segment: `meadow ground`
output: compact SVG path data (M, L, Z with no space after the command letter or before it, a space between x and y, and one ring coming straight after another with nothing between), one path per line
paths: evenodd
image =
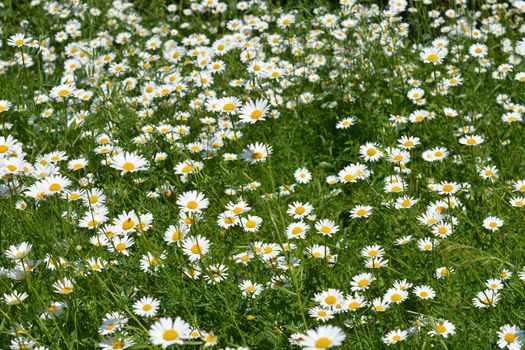
M0 12L0 349L152 349L162 347L249 349L432 349L521 349L525 341L525 240L525 135L522 118L525 109L525 1L353 1L202 1L4 0Z

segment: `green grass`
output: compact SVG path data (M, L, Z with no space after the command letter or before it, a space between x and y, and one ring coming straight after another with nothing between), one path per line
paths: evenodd
M208 59L224 61L225 71L213 75L214 83L206 89L188 81L183 97L174 92L154 98L148 107L138 101L145 83L165 84L163 48L150 52L160 56L146 69L140 56L126 56L127 48L144 51L152 33L141 37L126 19L108 16L117 5L95 0L82 3L101 10L101 16L81 15L69 4L69 14L63 18L46 13L48 1L32 7L28 2L5 1L0 15L2 34L0 97L13 105L0 114L1 136L15 138L22 146L17 155L9 151L1 154L0 252L26 241L33 246L24 260L0 254L0 297L15 291L29 295L16 306L0 301L0 348L19 348L17 341L53 349L95 349L104 341L116 342L121 337L133 342L132 349L157 348L150 340L150 330L160 317L181 318L200 332L213 332L218 338L217 348L246 346L255 349L294 349L289 337L325 325L339 326L346 336L341 349L387 348L383 338L390 330L409 330L407 338L391 347L406 349L487 349L497 347L499 327L509 324L524 328L525 283L521 277L525 247L521 237L525 220L522 208L509 204L512 198L525 196L513 186L524 177L523 121L505 123L501 117L510 110L497 100L502 93L523 113L525 83L514 78L525 69L518 42L523 39L523 13L510 7L502 12L479 1L473 4L409 2L409 8L390 21L380 11L359 17L357 5L346 11L335 1L262 1L268 8L236 9L236 1L227 1L227 10L219 15L206 11L183 14L191 5L189 1L135 1L126 14L136 14L143 29L165 26L178 32L159 39L187 46L189 52L169 69L185 79L202 70L184 40L194 34L204 34L211 45L234 33L226 27L229 21L254 16L268 21L268 30L247 32L248 40L259 41L260 62L279 61L293 72L306 68L308 75L290 74L277 79L254 76L240 58L240 47ZM150 228L129 233L134 241L127 256L114 251L110 238L107 248L91 244L95 231L80 226L80 220L94 209L82 202L64 199L65 191L102 189L109 226L125 211L154 216ZM162 237L169 226L181 223L178 196L195 189L210 201L201 218L188 227L187 236L205 236L211 243L209 253L193 264L178 243L168 245ZM90 100L49 98L46 103L36 103L34 98L60 85L64 72L66 46L71 43L89 43L101 35L112 36L112 45L91 50L74 74L77 87L94 93ZM336 313L326 324L310 316L314 295L333 288L351 296L351 278L367 271L376 278L362 294L368 304L356 310ZM270 109L281 114L252 124L241 123L239 115L193 108L195 99L215 94L217 98L233 96L241 101L269 99L268 90L280 96ZM454 197L461 205L443 210L441 222L454 225L452 236L437 239L430 226L421 225L417 219L437 202L451 199L428 186L452 181L461 187ZM360 155L360 146L372 141L385 154L403 136L419 137L420 144L411 149L405 173L385 157L376 162L366 162ZM97 153L99 135L107 134L116 151L134 152L150 162L145 170L124 174L104 163L110 156ZM252 209L239 216L255 215L263 220L258 232L249 232L239 225L224 229L216 221L229 203L243 199ZM506 31L501 37L489 32L481 39L442 33L441 28L474 21L474 11L481 11L476 26L488 19L497 20ZM201 120L208 117L216 124L230 122L223 132L243 132L238 140L225 138L213 155L187 150L190 143L220 136ZM251 250L255 242L297 245L295 249L279 253L281 260L265 261L255 255L247 265L235 263L235 255ZM310 228L304 239L287 239L287 226L297 221L286 212L295 201L312 204L314 216L303 219ZM31 170L52 152L64 151L68 157L43 177L32 171L10 173L9 161L20 155ZM413 284L407 300L379 313L371 305L401 279ZM27 46L20 48L9 46L6 39L19 32L40 40L47 39L57 58L46 63L41 50ZM60 174L72 183L57 194L48 193L43 201L31 197L25 189ZM327 184L327 176L336 176L345 166L359 162L366 165L371 175L354 183ZM115 55L114 63L126 62L128 69L121 77L109 73L107 63L96 76L89 76L84 68L109 52ZM419 54L439 36L448 38L448 53L441 64L423 63ZM479 309L473 301L488 279L501 279L498 303ZM362 248L379 244L385 251L386 267L366 269ZM258 141L274 149L264 161L253 164L240 158L244 149ZM107 313L118 312L129 319L120 330L107 336L98 332ZM266 36L275 34L299 43L305 53L296 55L286 46L279 52L271 49ZM154 318L135 314L133 304L145 295L161 302ZM173 143L154 128L163 124L190 127L190 133ZM394 126L391 115L407 116L420 109L434 113L434 118ZM204 167L184 181L174 170L175 165L188 160L202 162ZM338 16L337 28L346 30L347 39L337 40L320 21L327 12ZM78 36L59 43L54 36L73 18L82 25ZM453 66L464 81L440 95L434 76L451 79ZM208 283L204 276L213 264L225 264L228 276L220 283ZM320 235L313 226L320 219L332 219L340 228L332 237ZM455 324L455 334L445 337L428 335L441 318ZM397 174L405 182L404 192L396 193L384 191L384 179ZM488 65L485 72L468 48L475 44L486 44ZM466 135L481 135L485 142L472 147L461 144L458 128L473 128ZM419 81L427 103L418 107L406 94L414 87L411 79ZM254 298L244 296L239 286L245 279L261 285L264 290ZM304 252L315 245L325 245L337 258L316 259ZM153 272L143 272L140 260L148 253L164 258ZM445 147L450 155L441 161L427 162L422 154L437 147ZM422 300L413 293L413 286L430 285L437 294L433 300ZM66 296L55 292L54 283L65 278L73 281L74 291ZM519 58L505 78L496 80L492 73L513 57ZM354 219L349 213L357 205L368 205L374 208L370 217ZM307 184L298 183L292 174L300 167L308 168L314 178ZM89 112L82 125L65 127L65 120L81 110ZM62 315L42 318L53 300L65 303ZM418 200L414 207L397 209L392 204L404 194ZM504 220L502 227L492 232L483 226L483 220L491 215ZM431 252L418 250L417 241L426 237L440 241ZM275 24L282 14L295 14L295 23L286 30ZM480 177L480 166L495 165L499 174L491 180ZM86 266L89 258L100 258L108 263L99 273ZM70 171L67 162L82 157L90 162L84 169ZM126 77L137 78L137 87L129 92L118 87ZM234 79L256 80L254 88L231 86ZM444 23L432 28L431 9L440 11ZM198 336L184 341L187 347L201 348L205 341ZM199 279L190 279L184 272L198 265L203 272ZM356 122L347 129L336 128L337 123L350 115ZM23 268L34 262L33 270L16 279L16 265ZM116 44L117 34L127 32L133 35L127 44ZM20 52L34 61L30 67L14 61ZM51 270L45 259L66 260L66 265ZM448 278L436 279L436 268L454 269ZM388 56L383 49L392 39L402 43ZM315 40L321 47L309 45L314 29L322 29ZM443 108L454 108L459 116L445 117ZM401 23L409 24L407 36L398 35ZM224 153L238 154L239 160L224 161ZM155 109L150 117L139 116L144 107ZM159 151L168 154L164 162L153 161ZM395 240L410 235L414 239L400 246ZM300 101L306 91L314 97L309 104ZM454 20L443 13L452 8L459 14ZM502 40L507 38L516 52L505 49ZM344 29L344 20L356 18L354 25ZM178 4L175 13L166 10L170 2ZM189 114L185 122L174 117L181 112ZM47 119L41 115L49 107L54 111ZM509 279L501 275L504 268L513 273ZM254 181L261 185L255 190L246 189ZM311 64L322 55L325 65ZM417 319L426 321L418 330L414 326ZM369 11L375 2L361 2ZM283 189L294 185L292 193L283 193ZM277 279L287 280L283 286L273 283ZM138 136L148 139L137 144ZM107 83L113 84L106 96Z

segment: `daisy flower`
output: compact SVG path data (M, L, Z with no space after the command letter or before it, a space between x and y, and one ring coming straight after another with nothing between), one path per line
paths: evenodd
M130 237L125 234L125 235L121 236L117 236L113 237L112 241L112 245L108 246L108 250L114 252L120 253L128 257L129 253L128 249L132 246L134 245L134 241L132 237Z
M406 339L408 335L408 333L409 332L398 329L399 330L395 330L391 331L385 335L382 339L382 340L386 345L390 345L395 344Z
M350 217L354 218L365 218L369 217L372 213L372 209L374 209L370 206L362 205L356 205L350 212Z
M269 108L267 100L259 99L255 103L251 100L247 101L239 111L239 116L241 121L252 124L258 121L265 120L265 117L268 112Z
M484 138L478 135L469 135L471 136L466 136L462 137L459 139L459 143L465 145L469 146L473 146L478 145L484 142Z
M475 298L472 299L473 304L478 308L486 308L491 306L494 307L498 303L500 299L499 295L498 290L491 289L487 289L485 290L477 293Z
M149 331L150 339L153 344L161 346L163 348L167 348L167 347L175 344L182 345L184 340L190 338L190 325L179 317L174 320L170 318L165 318L161 318L152 325Z
M315 307L311 309L310 308L309 313L310 317L314 318L319 321L324 322L334 318L334 314L331 310L320 307Z
M288 206L287 214L291 216L296 219L301 219L308 216L312 212L313 208L313 206L308 203L294 202Z
M362 291L367 290L370 286L370 285L375 279L375 277L370 273L363 273L353 277L351 282L350 283L352 292L353 291Z
M340 291L336 289L329 288L329 289L320 293L315 294L313 300L316 302L321 304L321 306L328 308L335 308L337 304L341 303L343 301L344 297L343 293Z
M71 280L66 277L54 283L53 286L55 290L55 292L60 294L67 295L73 293L74 289L74 286Z
M308 231L310 227L303 222L301 221L299 222L292 223L287 227L286 231L288 239L304 239L305 235Z
M183 252L190 260L190 261L194 261L199 260L208 253L209 249L210 241L206 238L200 235L193 237L189 237L185 238L182 242Z
M13 260L23 260L29 253L32 247L32 244L25 242L23 242L17 245L11 245L5 252L6 257Z
M160 302L157 300L147 296L140 298L140 300L136 301L133 305L134 310L133 311L136 315L141 316L150 317L154 316L157 312Z
M437 279L443 279L449 277L454 271L454 269L443 266L444 267L440 267L435 270L435 275Z
M262 285L255 283L254 283L249 280L244 280L239 286L243 296L251 297L253 298L259 295L263 290L263 289Z
M0 113L7 111L12 107L12 103L6 100L0 100ZM4 151L5 152L0 152L2 153L6 152ZM8 139L10 137L9 135Z
M486 56L488 51L487 46L482 44L474 44L469 47L469 54L474 57L478 58L482 58Z
M7 44L10 46L15 47L20 47L25 46L31 42L32 38L24 36L26 35L22 33L18 33L14 35L13 35L7 40Z
M134 153L126 152L122 154L118 154L114 156L110 159L110 167L115 169L120 170L122 175L129 173L146 170L148 169L148 163L146 159L141 156Z
M429 299L433 299L436 295L435 291L430 287L425 285L421 285L423 286L418 286L414 287L413 293L419 298L424 300Z
M70 96L75 93L76 89L76 87L72 84L62 84L55 87L50 91L50 95L52 98L59 99L64 99Z
M257 143L248 145L246 149L243 150L241 154L241 158L253 164L259 162L264 162L268 156L272 153L272 147L261 143Z
M180 210L187 213L202 212L202 210L207 208L209 204L209 200L205 197L203 193L195 191L188 191L181 194L177 197L177 205L179 205Z
M380 257L384 255L385 253L384 249L380 246L379 245L376 245L372 246L367 246L362 249L360 253L363 257L369 258Z
M8 305L17 305L21 303L29 296L26 292L20 293L16 291L12 292L14 293L8 294L7 293L3 295L3 301Z
M257 232L259 229L263 219L257 216L248 215L246 218L241 218L241 222L240 220L241 225L246 232Z
M446 338L450 335L454 335L455 333L455 325L450 322L446 320L438 320L434 325L432 330L428 332L429 335L434 336L441 336L445 338Z
M341 120L336 124L336 128L339 129L346 129L355 124L355 119L352 117L348 117Z
M374 162L378 160L383 157L383 153L379 150L378 146L374 143L369 142L359 147L361 148L359 150L360 155L365 161L370 162Z
M301 341L300 346L307 350L325 349L336 346L341 346L346 337L344 333L341 328L334 326L328 325L326 326L320 326L313 330L308 330L303 336L303 341Z
M315 228L321 235L331 237L333 233L334 234L338 232L339 228L334 221L327 219L323 219L318 221L315 223Z
M498 217L490 216L483 220L483 227L493 232L497 231L501 226L503 226L504 221Z
M312 179L312 175L310 171L308 169L304 168L298 168L294 173L294 177L297 182L301 184L305 184L309 183Z
M425 63L436 65L440 64L444 61L443 60L447 54L447 49L445 48L435 47L431 47L429 48L424 48L420 53L420 59Z
M391 303L401 303L407 299L408 297L408 292L402 289L398 288L390 288L386 293L384 297L384 300Z
M218 100L219 110L227 114L234 114L238 111L237 110L241 103L239 99L235 97L226 97Z
M505 324L507 325L502 326L497 333L498 338L497 344L499 348L504 348L513 349L517 350L522 348L524 341L523 331L519 327L509 324Z

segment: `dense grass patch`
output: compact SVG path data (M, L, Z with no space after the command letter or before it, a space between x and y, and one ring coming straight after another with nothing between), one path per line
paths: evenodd
M522 348L523 342L525 287L523 228L525 221L525 152L522 116L525 110L525 3L521 1L262 1L39 1L4 1L1 12L0 107L0 349L143 349L175 346L266 349L309 348L375 349L391 346L406 349Z

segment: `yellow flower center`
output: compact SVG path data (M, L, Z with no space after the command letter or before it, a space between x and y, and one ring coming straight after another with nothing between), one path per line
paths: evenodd
M63 97L68 96L71 92L72 91L65 89L63 89L58 92L58 96Z
M54 192L58 191L63 187L59 184L55 183L49 186L49 191Z
M256 110L251 113L250 117L255 120L260 118L262 115L263 114L262 111L258 110Z
M177 339L178 337L178 332L172 329L168 330L166 330L163 334L163 339L167 341L172 341Z
M329 296L325 298L325 300L326 304L331 305L335 304L337 302L337 298L334 296Z
M439 58L439 56L438 55L434 53L430 53L427 57L428 61L432 62L436 62Z
M344 176L344 180L347 181L352 181L354 178L355 177L351 174L347 174Z
M124 349L125 343L121 341L116 341L112 344L112 348L115 349Z
M242 213L243 209L240 207L236 207L233 209L233 213L235 214L239 214Z
M443 325L441 324L439 325L435 328L436 333L437 332L438 333L442 333L446 332L446 327Z
M394 294L391 296L391 300L395 302L397 302L401 300L402 298L402 296L401 295L396 293L397 294Z
M184 173L188 173L194 169L192 165L186 165L182 168L182 172Z
M136 168L134 164L130 162L127 162L123 164L122 167L125 171L131 171L135 169Z
M367 279L363 279L359 281L358 284L358 285L360 288L364 288L364 287L368 286L369 282L369 280Z
M194 254L200 254L202 251L202 249L200 245L198 244L196 244L191 247L191 252Z
M235 109L235 105L232 103L228 103L223 106L223 110L227 111L231 111Z
M176 241L181 239L182 235L180 231L174 231L172 234L172 240Z
M319 338L315 343L315 347L320 349L324 349L329 347L332 343L332 342L329 338L323 337L321 338Z
M190 201L187 203L187 207L192 210L197 209L198 205L197 201Z
M121 251L125 249L127 245L125 244L127 243L121 242L117 244L116 243L115 249L119 251Z
M446 192L451 192L453 190L453 186L449 184L447 184L443 186L443 191Z
M505 334L504 338L507 343L514 343L516 339L516 335L512 333L509 333Z
M300 227L295 227L292 229L292 233L296 235L302 233L303 231L304 230Z
M122 225L122 229L127 230L129 230L135 226L135 225L134 221L130 218L129 218L125 220Z
M52 313L58 310L58 307L54 305L50 306L49 306L47 310L48 310L49 313Z

